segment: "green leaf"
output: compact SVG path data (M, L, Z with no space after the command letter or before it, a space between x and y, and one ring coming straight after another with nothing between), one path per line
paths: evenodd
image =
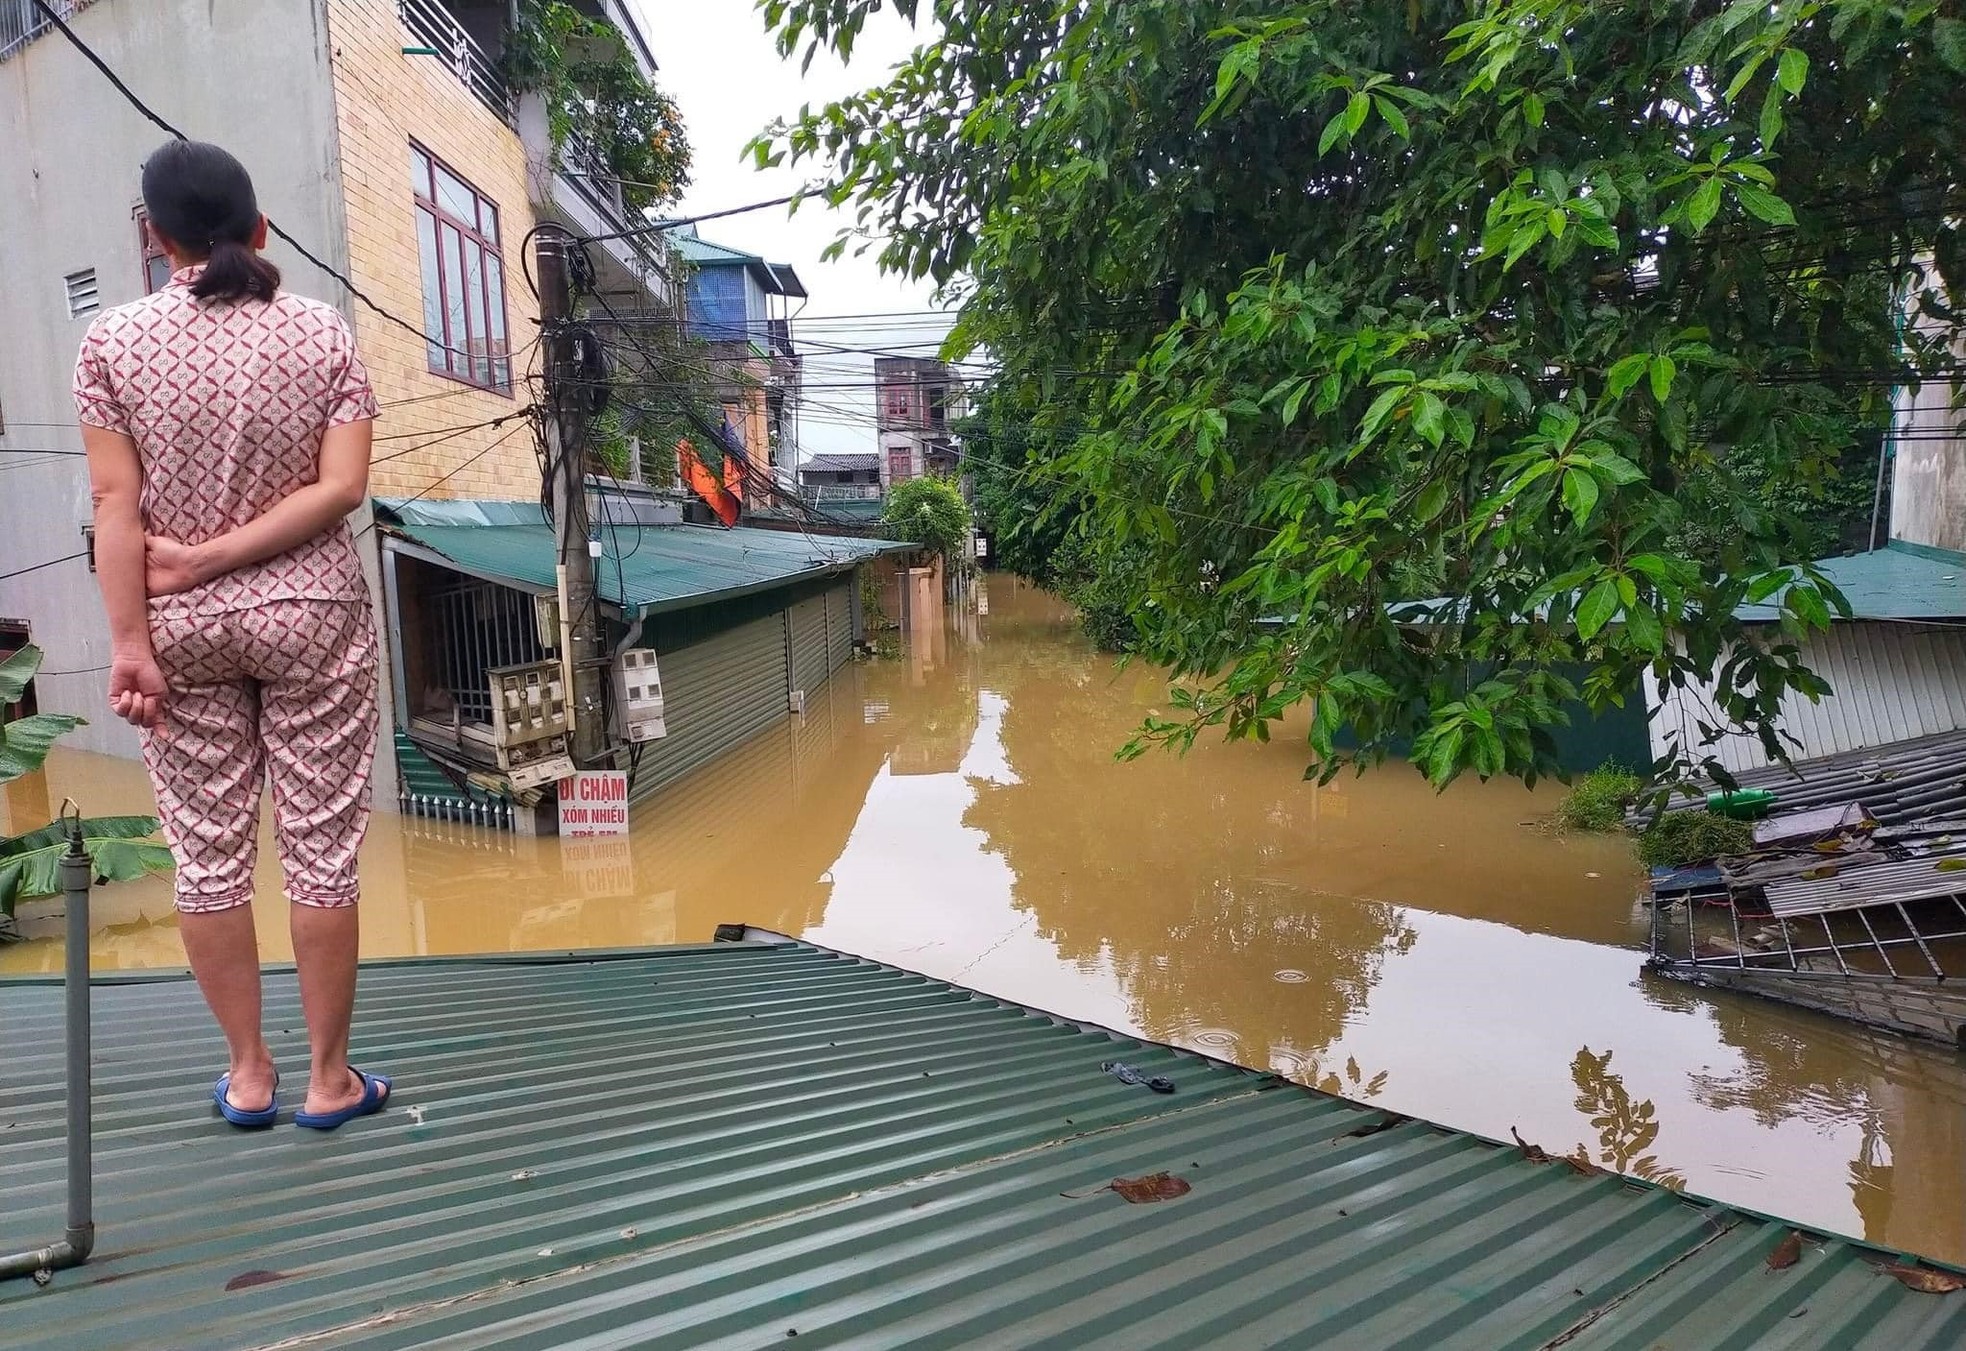
M1544 237L1545 227L1541 221L1533 221L1525 224L1517 230L1510 242L1504 261L1504 271L1509 270L1532 247Z
M1799 95L1805 87L1810 65L1808 54L1800 48L1791 47L1783 50L1778 67L1778 81L1781 88L1791 95Z
M43 661L43 652L31 643L0 661L0 705L11 705L19 702Z
M1584 525L1599 499L1600 489L1596 479L1587 470L1572 468L1565 473L1562 482L1562 496L1564 505L1580 528Z
M1721 203L1722 183L1718 176L1709 176L1691 196L1687 203L1686 212L1688 223L1696 234L1702 232L1717 214Z
M1351 95L1344 113L1347 135L1354 135L1362 129L1369 115L1372 105L1370 96L1362 92Z
M1784 600L1784 609L1796 617L1807 629L1827 629L1832 621L1829 611L1819 591L1812 586L1801 584L1790 588Z
M1391 417L1394 410L1410 392L1410 386L1401 385L1383 390L1361 420L1359 431L1360 440L1368 442L1377 436Z
M1543 124L1545 117L1545 102L1538 94L1531 92L1524 95L1521 102L1523 117L1529 125L1539 127Z
M1622 397L1645 375L1652 360L1649 353L1634 353L1624 357L1612 365L1606 376L1607 390L1612 398Z
M1423 390L1417 398L1413 422L1415 431L1436 448L1441 444L1444 436L1445 406L1439 396Z
M1615 580L1607 578L1592 588L1578 607L1576 620L1579 637L1587 641L1595 637L1615 615L1619 607L1619 599Z
M1346 116L1343 111L1332 117L1326 124L1319 139L1317 151L1320 158L1328 153L1341 139L1345 139L1349 134L1346 124Z
M1444 509L1448 500L1450 488L1446 480L1437 479L1427 484L1417 499L1414 510L1414 516L1417 523L1426 524L1436 519Z
M1650 361L1648 371L1651 390L1656 401L1662 404L1666 403L1670 395L1676 372L1676 365L1670 357L1660 354Z
M119 816L113 817L82 818L80 824L85 841L92 839L141 839L156 835L161 827L157 818L148 816ZM52 844L66 844L67 828L59 821L33 832L10 838L0 838L0 859L42 848Z
M1748 182L1735 182L1734 187L1736 197L1747 211L1764 222L1779 226L1794 226L1796 222L1792 209L1779 197L1763 188Z
M1966 21L1954 18L1938 18L1933 21L1933 37L1934 49L1943 64L1957 75L1966 76Z
M1622 486L1641 481L1646 477L1640 468L1602 442L1591 442L1584 447L1593 470L1616 486Z
M1781 95L1779 89L1771 88L1764 99L1759 121L1759 135L1763 151L1773 151L1784 126L1784 117L1781 106Z
M71 715L39 714L0 725L0 783L5 783L40 770L56 739L85 723L83 719Z
M1382 118L1392 130L1404 140L1411 140L1411 126L1402 110L1390 100L1382 96L1375 96L1372 102Z
M1663 626L1657 612L1648 606L1633 605L1626 608L1624 617L1627 637L1631 646L1642 654L1653 655L1663 652L1665 647Z

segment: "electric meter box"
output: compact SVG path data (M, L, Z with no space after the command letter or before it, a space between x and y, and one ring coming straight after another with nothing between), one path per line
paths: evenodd
M641 743L664 738L667 732L665 706L656 653L653 649L629 649L617 657L613 667L613 692L617 734L628 743Z
M568 740L570 732L564 676L558 663L549 661L488 671L494 743L500 769L506 771L516 787L532 787L571 772Z

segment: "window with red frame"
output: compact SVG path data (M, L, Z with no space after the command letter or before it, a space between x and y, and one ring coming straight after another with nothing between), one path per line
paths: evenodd
M498 207L430 154L412 144L411 159L423 292L428 369L486 389L509 393L512 384Z
M134 210L134 218L138 234L140 255L142 263L145 293L154 293L167 284L172 273L170 258L157 243L150 229L146 211L140 206Z

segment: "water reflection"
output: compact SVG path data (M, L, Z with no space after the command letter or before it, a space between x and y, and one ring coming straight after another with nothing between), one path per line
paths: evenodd
M1539 824L1555 798L1510 784L1462 784L1443 797L1398 768L1318 789L1302 782L1301 722L1267 745L1210 746L1121 766L1111 753L1165 689L1149 670L1116 667L1088 649L1049 599L992 578L986 606L906 645L901 660L841 671L810 700L808 710L637 811L630 840L559 843L382 817L365 849L364 953L374 956L615 947L707 939L718 923L749 921L1091 1021L1186 1045L1388 1108L1507 1139L1512 1128L1557 1155L1578 1147L1596 1164L1955 1261L1966 1260L1966 1064L1946 1052L1855 1032L1827 1020L1639 978L1637 874L1618 841L1554 836ZM150 881L100 892L92 959L102 967L182 964L165 883ZM148 798L135 765L59 753L47 783L9 792L0 809L28 814L69 795L102 812L144 810ZM59 923L45 904L24 914L31 942L0 950L0 970L59 970ZM256 904L268 958L287 956L283 906L268 846Z

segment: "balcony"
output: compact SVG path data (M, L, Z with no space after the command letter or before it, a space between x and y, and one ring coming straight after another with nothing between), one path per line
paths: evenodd
M0 61L4 61L51 29L52 25L31 0L0 0ZM51 7L66 21L85 0L53 0Z
M398 0L397 9L402 23L419 44L447 63L460 82L483 104L508 125L517 128L516 100L494 60L440 0Z

